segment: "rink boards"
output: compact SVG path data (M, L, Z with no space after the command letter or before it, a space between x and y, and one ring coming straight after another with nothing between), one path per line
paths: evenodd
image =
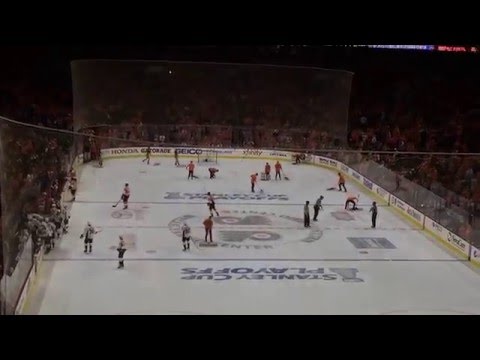
M198 182L187 182L185 170L173 167L173 152L161 154L172 158L158 166L148 167L135 157L144 156L141 150L104 155L105 159L118 157L119 161L106 161L102 170L91 165L82 165L77 201L73 205L70 231L57 248L45 257L26 312L38 314L191 314L262 314L288 313L292 314L480 313L480 293L478 276L459 260L433 244L423 230L431 228L462 255L474 250L467 247L461 249L463 243L419 213L346 166L331 159L313 156L308 159L310 163L336 171L327 171L309 166L291 166L291 153L222 149L230 152L218 157L233 160L219 162L219 177L214 186L203 173ZM303 229L302 208L305 200L314 201L311 189L326 188L335 181L338 170L348 175L347 186L362 192L362 206L367 210L372 198L381 204L378 230L369 229L369 211L356 212L351 220L343 211L344 193L325 192L325 209L310 229ZM291 181L260 183L265 193L252 195L245 191L245 175L262 167L265 159L281 161ZM197 246L203 237L202 221L207 214L204 193L212 189L218 194L217 207L221 215L214 226L214 235L219 247L206 249ZM87 219L102 228L95 240L94 253L89 257L84 256L79 236ZM132 202L127 212L111 207L126 179L132 183ZM191 225L195 241L190 252L181 252L179 228L184 221ZM120 234L127 236L126 270L118 270L115 248ZM182 158L195 160L199 149L194 149ZM200 164L198 171L206 171Z

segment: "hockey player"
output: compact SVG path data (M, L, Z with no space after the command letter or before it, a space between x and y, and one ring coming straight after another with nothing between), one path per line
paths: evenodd
M345 180L344 176L340 173L338 173L339 178L338 181L338 190L341 191L347 192L347 190L345 186Z
M122 236L119 236L119 244L117 248L118 256L119 265L118 263L118 269L123 269L124 267L124 255L126 251L125 242Z
M186 168L188 169L188 179L187 177L188 181L191 177L192 180L195 176L194 175L195 163L194 165L193 161L190 161L190 162L187 166Z
M44 218L40 226L40 235L43 240L43 244L45 245L45 253L47 254L50 252L52 248L53 234L52 228L49 222Z
M72 197L72 201L75 201L77 186L77 181L76 177L72 177L71 179L70 177L70 182L69 189L71 193Z
M209 168L208 170L210 174L210 179L212 179L216 178L216 175L215 175L219 170L215 168Z
M50 250L50 246L49 231L46 222L42 220L39 220L35 219L37 227L36 235L37 235L38 242L39 248L43 243L46 247L47 254Z
M190 249L191 231L190 227L185 223L184 223L182 227L182 237L183 251L191 250Z
M97 232L90 222L88 222L84 230L83 234L81 234L80 238L83 239L84 237L84 253L91 253L92 251L93 240L94 236Z
M150 161L151 149L149 145L146 150L146 155L145 159L142 160L142 162L143 162L147 161L147 165L149 165Z
M175 149L174 152L175 162L175 166L180 166L179 160L178 157L178 149Z
M203 223L205 230L205 242L208 242L207 238L210 237L210 242L213 242L212 237L213 219L212 221L213 216L212 215L205 219Z
M349 204L353 205L352 206L351 210L354 211L354 210L358 210L357 205L358 199L358 195L357 197L353 196L348 196L346 201L345 204L345 210L348 210L349 208Z
M297 165L301 163L301 159L302 155L300 154L296 154L294 155L295 161L295 163L293 164Z
M304 226L305 228L309 228L310 226L310 220L309 205L309 201L306 201L305 205L304 206Z
M55 226L56 225L52 222L54 221L47 221L46 224L48 231L50 245L50 249L54 249L55 247L55 242L57 238L57 234Z
M208 194L207 203L210 213L210 215L213 216L213 212L214 210L218 217L219 215L219 214L217 210L216 211L215 203L214 199L210 192L209 193L208 191L207 196Z
M61 228L62 226L63 217L62 213L60 209L55 209L53 212L52 219L55 226L55 232L60 236L63 232Z
M102 156L101 151L98 154L98 166L101 168L103 168L103 160Z
M271 167L269 163L267 162L265 166L265 176L267 181L271 180L270 179L270 175Z
M256 173L251 175L251 192L255 192L255 185L257 181L257 179L258 173Z
M126 183L122 194L121 199L123 202L124 206L123 210L129 209L128 208L128 202L130 195L130 190L129 185L130 184Z
M62 230L64 234L68 232L69 221L70 217L68 213L68 209L67 206L64 206L61 213L62 217Z
M316 200L316 202L314 206L314 216L313 221L317 221L318 213L319 215L319 210L322 209L323 211L322 201L324 198L325 197L321 196Z
M276 174L275 175L275 180L277 180L277 176L281 181L281 175L282 167L279 161L277 161L275 165L275 170Z
M371 228L376 228L377 209L377 205L375 201L374 201L370 210L370 211L372 214L372 219L371 217L372 224Z

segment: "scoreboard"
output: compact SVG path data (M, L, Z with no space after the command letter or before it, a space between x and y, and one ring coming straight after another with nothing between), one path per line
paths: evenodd
M450 45L327 45L332 46L351 47L358 48L362 47L367 48L392 49L397 50L412 50L427 51L450 52L456 52L471 53L475 53L480 52L480 46Z

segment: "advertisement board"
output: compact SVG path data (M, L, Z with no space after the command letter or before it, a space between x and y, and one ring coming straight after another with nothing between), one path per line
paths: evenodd
M477 247L472 246L471 253L471 261L477 264L478 265L480 265L480 249L476 248Z
M467 257L470 251L470 246L467 241L459 237L428 217L425 217L425 229L429 231L438 237L442 240L461 252ZM474 260L473 252L474 254L474 249L472 246L472 262ZM477 258L480 263L480 254L477 253L478 257Z

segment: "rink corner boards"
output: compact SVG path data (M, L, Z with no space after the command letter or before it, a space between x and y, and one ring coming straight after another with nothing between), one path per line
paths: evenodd
M362 193L369 195L381 203L386 204L388 209L392 212L400 216L408 223L414 227L419 229L427 234L449 250L463 260L467 260L477 268L480 268L480 250L476 248L465 240L450 231L396 197L372 182L344 164L337 162L337 166L332 165L330 159L327 165L326 161L320 157L316 157L321 162L313 162L312 165L330 169L334 171L340 170L351 180L358 184Z

